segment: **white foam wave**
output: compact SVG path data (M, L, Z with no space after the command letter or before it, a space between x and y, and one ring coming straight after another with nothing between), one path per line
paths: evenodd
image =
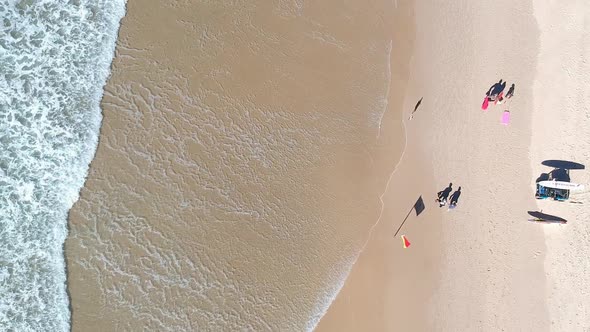
M31 331L68 331L70 317L65 283L66 279L63 246L67 231L67 212L77 198L96 148L101 117L99 105L113 55L119 21L125 12L125 0L93 1L13 1L0 2L0 67L2 71L0 78L0 295L0 330Z

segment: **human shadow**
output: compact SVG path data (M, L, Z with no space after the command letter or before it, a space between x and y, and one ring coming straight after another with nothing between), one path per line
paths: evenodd
M535 218L535 219L528 221L547 223L563 223L561 224L567 223L567 220L558 216L551 215L543 213L541 212L543 211L528 211L529 215Z
M457 187L459 188L451 195L450 200L450 202L449 207L457 205L459 198L461 194L461 187Z
M570 169L578 170L585 169L585 165L578 163L570 161L560 160L546 160L541 163L542 165L555 168Z
M439 207L441 207L445 205L448 198L452 190L452 183L449 183L448 187L445 188L437 193L437 197L436 202L440 203L439 204Z

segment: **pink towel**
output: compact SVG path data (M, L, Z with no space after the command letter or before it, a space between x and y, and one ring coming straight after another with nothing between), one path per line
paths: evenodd
M503 112L502 118L501 120L502 124L507 125L509 124L510 120L510 112L507 110Z

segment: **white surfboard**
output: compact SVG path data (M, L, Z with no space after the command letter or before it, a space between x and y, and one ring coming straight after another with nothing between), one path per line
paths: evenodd
M540 185L547 188L562 189L573 191L577 191L582 190L584 189L584 185L570 182L566 182L553 180L549 180L545 181L540 181L539 184Z

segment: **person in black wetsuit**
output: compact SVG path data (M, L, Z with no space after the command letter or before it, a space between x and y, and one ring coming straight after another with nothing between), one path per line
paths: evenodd
M461 187L458 187L458 190L453 193L450 199L450 206L454 206L456 205L461 194Z
M506 94L506 99L510 99L514 94L515 88L515 84L512 84L509 89L507 93Z
M449 195L452 190L452 183L449 183L449 186L442 191L438 192L436 201L439 202L439 206L444 206Z
M503 81L502 79L497 83L496 83L490 87L490 88L486 93L487 96L490 96L496 94L495 92L501 87Z
M507 83L501 79L498 83L495 84L491 87L490 88L486 94L488 96L488 100L491 101L495 101L498 96L503 92L505 88Z

